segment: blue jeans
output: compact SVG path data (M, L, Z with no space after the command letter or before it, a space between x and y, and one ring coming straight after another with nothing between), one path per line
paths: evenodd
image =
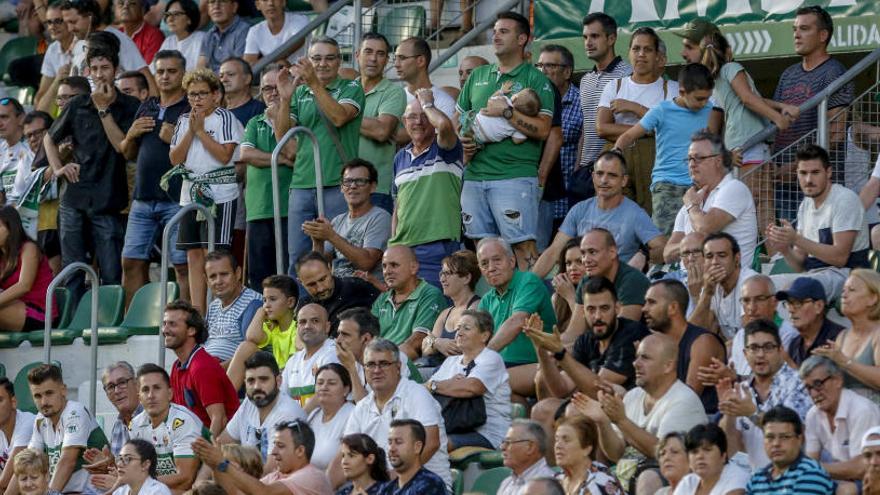
M461 198L462 216L467 237L475 240L498 235L511 244L537 239L538 206L541 193L535 176L521 178L487 181L464 180Z
M541 200L539 204L539 210L538 212L539 218L537 226L536 246L539 252L545 250L552 240L554 228L554 202Z
M130 208L122 253L123 258L149 261L153 247L159 239L165 226L181 208L177 203L168 201L144 200L134 200ZM169 257L170 262L175 265L187 265L186 253L175 248L177 240L178 224L171 229L170 249Z
M318 215L316 189L291 189L289 195L288 222L288 234L289 266L288 271L291 276L295 277L295 270L296 260L302 255L311 251L312 241L302 230L302 224L307 221L314 220ZM331 220L336 216L347 211L348 208L343 195L339 186L323 187L324 213L327 220Z
M439 273L441 269L441 263L444 258L461 249L461 243L457 241L436 241L434 242L411 246L411 248L419 264L418 276L433 285L442 290L439 280Z
M100 285L121 284L121 255L123 244L123 228L121 216L117 214L97 214L92 211L78 209L67 206L62 202L59 208L59 228L63 267L75 262L89 263L87 245L91 244L94 251L93 256L99 267ZM79 272L69 278L66 285L75 301L79 300L85 292L83 273ZM87 233L91 234L91 243L86 237Z

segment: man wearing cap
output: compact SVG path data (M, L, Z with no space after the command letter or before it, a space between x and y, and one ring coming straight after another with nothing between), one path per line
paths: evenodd
M866 469L862 458L860 441L872 426L880 424L880 408L870 400L851 390L845 388L843 372L833 361L821 356L810 356L800 367L799 375L810 395L814 404L807 413L805 421L805 451L808 456L818 461L834 480L843 486L852 485L854 480L859 480L865 475Z
M695 18L687 23L681 32L675 32L674 34L682 38L682 47L681 56L686 63L701 63L702 53L700 46L703 39L714 34L719 32L719 28L714 24L707 20L702 18Z
M826 317L826 295L821 283L809 277L802 277L795 280L787 291L780 291L776 293L776 299L782 301L789 313L789 320L799 334L788 344L786 349L789 356L798 367L811 355L813 350L822 346L829 342L833 342L844 328Z
M880 494L880 426L876 426L867 430L863 437L861 444L861 449L863 461L866 471L863 480L863 488L862 493L865 495L876 495Z

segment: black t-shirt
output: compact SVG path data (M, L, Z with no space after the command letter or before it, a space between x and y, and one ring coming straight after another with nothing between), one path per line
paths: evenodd
M628 390L635 386L635 372L633 364L636 350L634 343L649 335L650 331L642 323L623 318L618 318L616 330L612 336L609 345L603 353L599 351L599 340L591 331L587 331L576 339L572 352L572 357L586 367L597 373L603 368L625 376L627 380L621 385Z
M169 156L170 145L159 138L159 134L163 123L167 123L174 127L182 114L189 112L190 108L187 98L183 97L177 102L167 107L161 107L159 98L151 97L143 102L137 112L135 118L150 117L156 121L154 129L138 138L137 142L139 146L135 179L134 199L148 201L167 201L178 202L180 198L181 180L176 177L171 183L167 192L159 187L160 178L172 167Z
M308 294L299 300L296 311L309 303L316 303L322 306L327 310L331 323L331 337L335 338L338 326L338 314L348 309L356 307L363 307L369 309L380 294L379 290L371 284L361 279L353 277L334 277L334 291L328 299L320 301L315 300Z
M799 366L811 355L813 350L826 344L835 342L837 337L845 328L825 317L818 333L811 346L805 349L803 337L800 334L790 342L787 351L794 362Z
M118 213L128 205L128 190L125 166L125 158L113 148L105 132L96 108L92 102L90 95L78 95L70 100L62 113L49 130L49 134L56 144L68 137L72 137L74 162L80 164L79 181L75 183L68 183L61 199L63 205L83 210L90 210L97 214ZM115 101L109 106L109 111L120 130L125 134L130 127L140 104L138 99L117 91Z
M262 114L266 109L266 105L262 102L251 98L247 103L233 109L229 109L241 123L244 128L252 117Z

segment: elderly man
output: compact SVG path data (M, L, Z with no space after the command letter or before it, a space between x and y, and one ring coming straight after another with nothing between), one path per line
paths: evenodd
M113 404L118 413L116 420L113 424L110 436L110 450L113 455L118 455L122 447L129 439L129 425L133 417L142 412L144 407L139 403L138 390L138 385L132 365L125 361L119 361L106 366L101 379L103 388L109 401Z
M22 170L22 176L27 177L26 173L30 172L30 165L34 158L34 154L29 147L28 142L24 138L24 128L25 112L21 104L15 98L5 98L0 105L0 149L2 153L0 157L0 182L3 202L11 204L19 199L14 194L16 175ZM16 330L23 328L24 322L22 318L20 326L16 325ZM23 308L20 313L24 315Z
M525 489L526 484L533 479L554 476L554 473L545 460L545 456L548 446L547 436L542 426L536 422L522 419L518 419L513 422L501 444L504 465L512 471L511 475L503 480L497 493L505 495L521 495Z
M797 331L797 335L786 345L787 353L794 363L799 367L812 354L813 350L834 342L844 327L828 319L826 315L827 306L825 290L817 280L807 277L802 277L795 280L788 290L776 292L776 299L782 301L788 311L790 323Z
M492 288L480 301L479 309L488 312L492 317L495 327L494 335L487 346L500 353L508 369L512 393L522 397L530 397L535 395L534 377L537 370L537 356L534 348L523 330L531 315L537 314L542 323L542 331L549 333L556 322L549 293L541 280L532 273L519 271L516 267L516 259L510 244L500 238L484 238L477 245L477 255L481 273Z
M435 93L429 89L418 89L414 100L407 105L403 118L403 125L412 140L394 157L394 181L392 192L396 199L392 227L392 236L388 245L403 244L412 249L419 263L419 277L438 287L442 259L460 249L461 225L461 208L459 199L461 191L464 166L462 146L448 117L435 106ZM424 218L432 218L429 223Z
M315 370L327 363L338 363L335 347L335 342L329 338L330 325L327 312L322 306L313 303L304 306L297 312L297 338L302 341L304 348L298 351L291 356L285 366L282 375L281 390L297 401L304 407L315 392ZM309 404L308 410L314 409L314 404Z
M132 39L147 64L152 63L154 56L159 50L164 40L165 36L159 28L145 21L145 11L152 3L145 1L116 0L114 4L115 12L115 21L126 35Z
M339 322L338 316L341 312L354 307L371 307L381 292L370 283L358 278L344 278L333 276L330 263L321 253L313 251L305 254L300 258L295 266L300 282L306 290L306 294L299 300L297 308L301 308L307 304L314 303L321 305L328 312L331 323L331 336L335 335Z

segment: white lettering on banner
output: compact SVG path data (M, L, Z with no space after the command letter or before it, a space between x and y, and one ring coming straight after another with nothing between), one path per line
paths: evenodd
M761 0L761 8L769 14L783 14L791 12L797 9L803 4L803 0Z
M880 30L876 24L872 24L868 26L857 24L836 28L829 47L834 48L855 47L867 45L872 46L880 45Z

